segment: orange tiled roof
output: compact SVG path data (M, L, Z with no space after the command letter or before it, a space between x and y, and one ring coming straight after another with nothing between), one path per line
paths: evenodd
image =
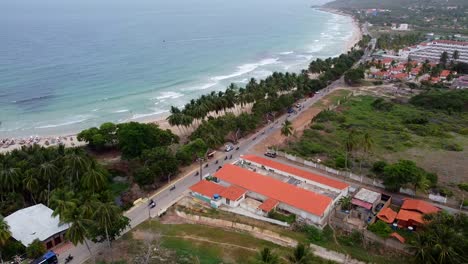
M411 220L418 223L423 224L424 224L424 221L422 217L422 214L418 212L401 209L400 210L397 215L396 218L398 220L408 221Z
M394 211L390 208L388 207L383 209L378 213L377 217L381 220L387 223L393 223L397 215L397 212Z
M270 212L279 202L278 201L274 199L269 198L263 202L258 208L266 212Z
M393 78L398 79L404 79L408 77L409 76L405 73L400 73L392 75Z
M197 193L201 194L204 196L212 198L215 194L221 195L221 193L227 188L207 180L202 180L190 187L190 190Z
M440 211L440 209L427 202L421 200L411 199L405 199L402 205L401 209L417 211L421 213L426 214L434 213Z
M441 74L440 72L440 77L447 77L450 73L450 71L448 70L442 70Z
M394 60L390 58L384 58L382 61L382 63L386 64L389 63L390 63Z
M394 233L390 234L390 236L395 238L401 242L401 243L405 243L405 238L398 234L399 233L393 232Z
M248 190L276 200L299 209L321 217L332 203L332 199L324 195L315 193L283 182L267 176L262 175L240 167L230 164L227 164L213 175L223 181L239 186Z
M221 196L230 200L234 201L238 199L244 194L246 193L246 190L237 186L231 185L223 190L220 194Z
M349 187L349 185L343 182L332 179L322 176L290 166L285 164L261 157L253 155L244 155L240 157L243 158L242 159L256 163L284 172L306 179L325 185L338 189L343 190Z

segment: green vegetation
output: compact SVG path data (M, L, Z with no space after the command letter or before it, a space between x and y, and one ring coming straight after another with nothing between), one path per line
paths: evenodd
M465 252L468 252L468 217L463 213L452 215L442 211L442 212L436 214L426 215L423 218L429 222L424 227L417 232L414 238L409 242L410 248L414 253L414 263L455 263L468 263L468 258Z
M0 214L7 215L21 208L39 203L43 203L54 210L54 215L58 215L62 222L72 224L67 233L67 238L75 244L82 243L85 239L96 240L113 240L120 235L121 231L128 226L129 219L122 215L122 210L114 204L114 196L111 191L108 171L93 158L78 148L70 148L66 149L62 146L57 147L45 148L35 145L0 155L0 197L1 201ZM7 240L5 247L10 248L17 247L12 240ZM36 247L28 253L39 252Z
M459 184L458 185L459 189L463 190L464 191L468 192L468 183L461 183Z
M368 226L368 230L383 238L387 238L392 232L392 230L390 226L386 223L382 221L378 220L376 222Z
M278 212L274 210L273 210L268 213L268 217L274 219L291 224L292 223L294 223L296 219L296 215L292 214L288 214L288 215Z
M29 259L35 259L43 255L47 250L45 246L40 240L36 239L30 243L26 249L26 253Z
M400 49L413 45L418 44L424 40L424 38L423 34L418 33L415 33L411 34L407 34L403 35L397 34L398 35L390 34L383 34L378 37L376 47L381 49L398 51Z
M352 69L347 71L344 76L344 81L350 85L355 85L359 83L363 78L364 80L364 69L362 68L355 68L357 69Z
M359 172L370 169L375 161L380 160L382 156L392 152L400 152L413 147L440 149L451 151L457 151L461 146L453 135L463 136L464 130L468 125L468 115L463 112L454 112L450 114L437 108L436 102L431 109L416 107L426 102L430 106L430 101L421 100L422 95L409 101L413 103L398 103L368 96L353 97L343 103L335 111L323 110L314 118L310 129L305 130L303 136L296 142L290 144L286 151L303 157L307 159L313 159L319 156L325 165L337 168L346 168ZM377 164L375 169L380 170L378 174L382 174L385 164ZM445 100L445 104L457 105L449 100ZM458 90L446 93L459 93ZM387 172L391 174L391 168Z
M399 162L389 165L385 165L382 172L377 174L382 179L386 189L391 191L398 192L401 187L409 186L413 187L414 191L420 190L424 192L431 187L435 187L437 183L437 175L427 172L423 169L417 166L413 161L407 160L400 160ZM378 164L374 164L373 169L374 167L376 172L382 169L378 167L382 164L380 163Z
M422 93L411 98L410 103L416 106L422 107L431 110L438 110L447 111L449 114L453 112L468 112L468 90L443 91L445 90L431 90L426 92Z

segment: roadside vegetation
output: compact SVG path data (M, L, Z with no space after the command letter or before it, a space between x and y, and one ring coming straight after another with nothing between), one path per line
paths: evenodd
M419 167L412 161L404 160L397 162L386 161L386 157L394 153L399 153L409 149L434 149L450 152L461 152L467 147L464 140L459 141L459 138L465 138L467 134L466 129L468 125L468 115L466 107L467 91L428 91L411 98L408 103L388 100L366 96L353 97L334 110L323 110L313 119L309 129L305 130L303 136L285 147L286 151L315 161L319 159L326 165L334 168L350 170L357 173L382 178L389 190L396 190L403 186L423 190L436 186L438 176Z

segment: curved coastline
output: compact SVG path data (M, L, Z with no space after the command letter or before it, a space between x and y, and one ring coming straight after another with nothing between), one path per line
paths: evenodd
M170 126L165 119L168 115L168 111L160 110L152 113L142 114L135 114L130 118L123 120L119 120L115 123L134 121L149 123L157 123L160 127L172 129L174 133L178 133L178 131ZM58 130L54 131L54 127L59 127L61 124L48 124L43 127L50 131L41 136L42 140L38 143L43 146L46 139L61 139L61 142L67 146L76 146L81 144L76 139L76 135L79 131L68 133L62 133ZM337 15L350 17L353 22L353 28L351 36L344 41L342 52L346 52L349 50L361 39L362 35L360 27L355 19L351 16L328 9L318 8L317 10ZM0 148L0 152L5 152L22 146L17 143L6 148L2 147ZM161 98L165 95L158 97L162 100L171 99L176 95L178 91L173 90L174 94L167 94L165 98ZM125 105L121 105L119 109L114 112L117 113L123 113L132 112L125 108ZM284 51L282 55L290 55L294 53L294 51ZM204 93L210 92L209 87L200 90ZM30 139L30 137L12 137L16 138L16 142L19 142L19 139L23 138ZM81 119L77 121L68 122L70 123L82 122L85 120ZM218 76L218 78L229 79L227 76ZM307 58L306 63L309 63L312 58ZM0 136L0 138L7 138L4 136ZM242 83L241 81L236 83ZM94 109L97 111L100 109ZM73 141L70 140L72 137Z

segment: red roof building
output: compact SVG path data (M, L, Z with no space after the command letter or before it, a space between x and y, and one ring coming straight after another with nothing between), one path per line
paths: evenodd
M391 224L394 222L397 215L397 212L393 211L391 208L387 207L387 208L382 209L377 215L378 218L383 221L387 223Z
M399 73L391 75L391 78L397 80L404 80L408 78L408 74L406 73Z
M411 199L405 199L402 205L401 209L410 210L419 212L423 214L427 214L439 212L441 210L440 209L427 202L421 200Z
M269 198L263 202L258 208L267 213L274 209L279 203L278 201L274 199Z
M239 199L240 198L247 192L245 189L235 186L231 185L232 186L227 187L220 193L221 197L234 201Z
M195 184L189 188L192 191L200 194L204 196L209 198L213 198L215 194L219 195L226 190L226 187L220 185L210 181L202 180Z
M230 164L226 164L218 171L213 175L222 181L234 185L236 185L256 194L265 197L265 201L269 198L276 200L292 210L296 210L301 217L311 220L315 223L322 224L325 216L328 214L332 204L332 199L324 195L315 193L295 186L267 176L262 175L240 167ZM307 213L316 216L314 217L308 217ZM301 213L301 211L306 213Z
M442 70L441 74L440 72L440 77L441 79L445 79L449 76L451 72L448 70Z
M240 158L246 161L257 164L261 166L265 166L267 169L271 169L285 173L289 176L295 177L304 180L314 183L320 186L329 188L340 191L348 191L349 185L343 182L319 175L291 166L265 158L253 155L244 155Z

